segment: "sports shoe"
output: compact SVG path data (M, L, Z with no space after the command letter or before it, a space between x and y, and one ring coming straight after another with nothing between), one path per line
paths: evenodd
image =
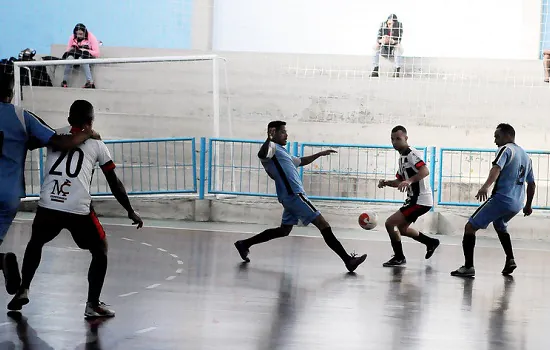
M20 289L9 303L7 307L9 311L17 311L21 310L23 305L25 305L29 303L28 293L28 289Z
M394 255L391 259L384 263L383 262L383 267L391 267L404 266L406 263L406 258L404 257L397 257Z
M434 253L437 248L440 244L440 242L438 239L434 239L434 243L428 246L427 247L427 251L425 257L425 259L429 259Z
M14 253L10 252L4 254L3 267L3 274L4 274L6 290L9 295L14 295L18 290L20 286L21 282L21 277L17 260L17 258Z
M358 266L366 260L367 254L364 254L358 257L355 253L351 253L353 254L350 254L350 258L346 263L345 265L349 272L353 272Z
M451 276L462 277L474 277L475 275L475 269L474 267L470 267L468 268L464 266L462 266L459 268L451 272Z
M112 317L116 316L114 311L107 308L107 304L100 302L94 306L92 303L88 302L87 301L84 316L85 314L85 318L104 317Z
M96 88L94 83L92 82L86 82L86 83L83 87L83 88L87 88L94 89Z
M63 82L62 80L61 87L66 88L68 87L67 81L64 80Z
M501 273L506 276L512 274L512 273L517 267L517 266L514 259L509 259L508 261L507 259L504 267Z
M234 243L234 244L239 253L240 257L246 262L249 263L250 261L249 257L248 259L249 250L244 244L242 241L238 241Z

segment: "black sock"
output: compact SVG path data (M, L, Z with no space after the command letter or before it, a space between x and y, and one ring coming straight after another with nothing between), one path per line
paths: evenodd
M278 238L284 237L288 235L287 231L280 227L268 229L248 239L242 241L246 247L254 246L253 245L266 242L273 239Z
M404 259L405 258L402 247L402 244L400 240L399 241L391 239L391 243L395 256L395 258L402 259Z
M464 235L462 243L465 260L465 265L463 265L467 268L473 267L474 265L473 260L474 262L474 249L476 240L476 236L472 234L466 234L468 235Z
M31 238L26 248L23 261L22 268L22 278L21 289L29 289L31 283L36 271L39 266L41 259L43 244L34 240Z
M328 227L320 231L326 243L344 262L348 262L350 258L350 256L346 251L342 245L335 236L332 231L331 227Z
M505 232L498 232L498 237L500 241L506 255L506 260L514 259L512 245L509 233Z
M410 237L417 241L427 246L432 245L435 241L436 240L425 235L421 232L419 232L419 235L415 237Z
M0 253L0 271L4 270L3 269L3 262L5 254L4 253Z

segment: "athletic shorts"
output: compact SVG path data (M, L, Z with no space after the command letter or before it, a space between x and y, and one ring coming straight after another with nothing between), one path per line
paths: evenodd
M101 249L106 249L107 245L105 232L92 208L89 215L82 215L69 213L45 208L38 206L36 214L32 226L31 240L38 241L43 245L56 238L63 229L67 229L71 234L75 242L80 249L92 250Z
M284 198L281 202L284 208L282 219L282 225L297 225L300 220L304 226L309 225L312 221L320 215L320 213L313 205L309 200L305 194L298 194L292 195Z
M400 209L401 212L409 223L413 223L421 216L430 211L432 207L431 206L427 206L415 204L409 204L405 203Z
M496 198L489 198L487 201L480 205L469 219L468 222L477 229L486 229L491 222L492 222L495 229L500 232L506 232L507 228L507 224L514 216L518 214L520 210L517 209L517 205L512 205Z
M20 204L20 198L14 198L4 201L0 201L0 241L3 241L17 213L18 208Z

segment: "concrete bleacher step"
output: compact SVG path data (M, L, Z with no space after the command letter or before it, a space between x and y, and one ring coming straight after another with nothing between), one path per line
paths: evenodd
M524 118L525 106L529 106L531 115L545 117L550 109L549 87L537 87L520 89L511 85L467 86L440 81L418 81L407 79L390 79L386 78L359 80L339 80L315 84L315 79L298 79L288 76L274 80L266 79L258 80L254 79L238 81L230 86L230 98L231 114L235 117L253 117L259 115L296 116L302 120L367 123L381 123L389 117L397 121L413 121L424 125L458 127L473 126L505 120L524 126L538 125L537 118ZM143 115L211 115L213 108L211 87L202 80L186 80L169 87L155 87L144 80L144 86L130 86L125 89L105 89L100 86L97 90L49 88L33 88L34 99L28 88L24 89L24 105L38 111L66 111L75 98L89 99L95 105L98 112ZM222 111L227 107L225 89L221 89L220 104Z
M31 91L28 87L23 89L23 107L42 112L52 112L67 113L71 104L77 99L84 99L93 103L96 113L112 113L149 116L162 115L183 117L196 115L207 116L213 113L212 95L208 91L202 92L190 90L168 91L157 92L153 90L140 92L119 90L55 88L43 87L34 87Z

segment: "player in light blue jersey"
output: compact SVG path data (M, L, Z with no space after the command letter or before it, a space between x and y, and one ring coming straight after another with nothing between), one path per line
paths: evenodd
M519 146L515 144L515 130L511 125L502 123L498 125L494 134L495 143L499 148L486 182L477 193L476 198L481 201L485 201L473 214L466 225L462 243L465 259L465 264L456 270L451 272L451 276L468 277L476 276L473 261L476 238L475 234L478 229L486 229L489 224L493 224L506 255L505 265L502 271L502 275L510 275L517 267L514 258L510 236L507 230L507 223L523 209L524 216L529 216L532 212L532 202L535 192L535 182L533 174L532 163L526 152ZM494 187L491 195L487 201L488 188L494 183ZM525 202L525 183L527 183L527 198Z
M291 156L285 147L287 140L286 122L280 121L273 121L268 124L268 138L260 148L258 155L267 173L275 182L278 200L284 207L281 225L276 228L268 229L248 239L235 242L235 246L244 262L249 262L248 254L251 246L277 238L288 236L294 225L301 221L303 225L313 224L319 229L326 243L343 261L347 269L352 273L366 258L366 254L359 256L348 254L342 245L334 235L329 224L321 214L313 205L307 197L297 168L311 163L321 156L326 156L336 151L327 150L305 157L300 158Z
M81 135L67 136L56 135L55 131L34 114L11 104L14 83L13 74L13 67L5 64L0 64L0 245L1 245L15 217L21 198L25 197L24 169L27 151L49 145L62 150L70 150L91 137L99 138L99 135L92 131ZM6 282L6 288L9 294L15 294L20 285L20 275L15 253L0 254L0 268L3 272Z

